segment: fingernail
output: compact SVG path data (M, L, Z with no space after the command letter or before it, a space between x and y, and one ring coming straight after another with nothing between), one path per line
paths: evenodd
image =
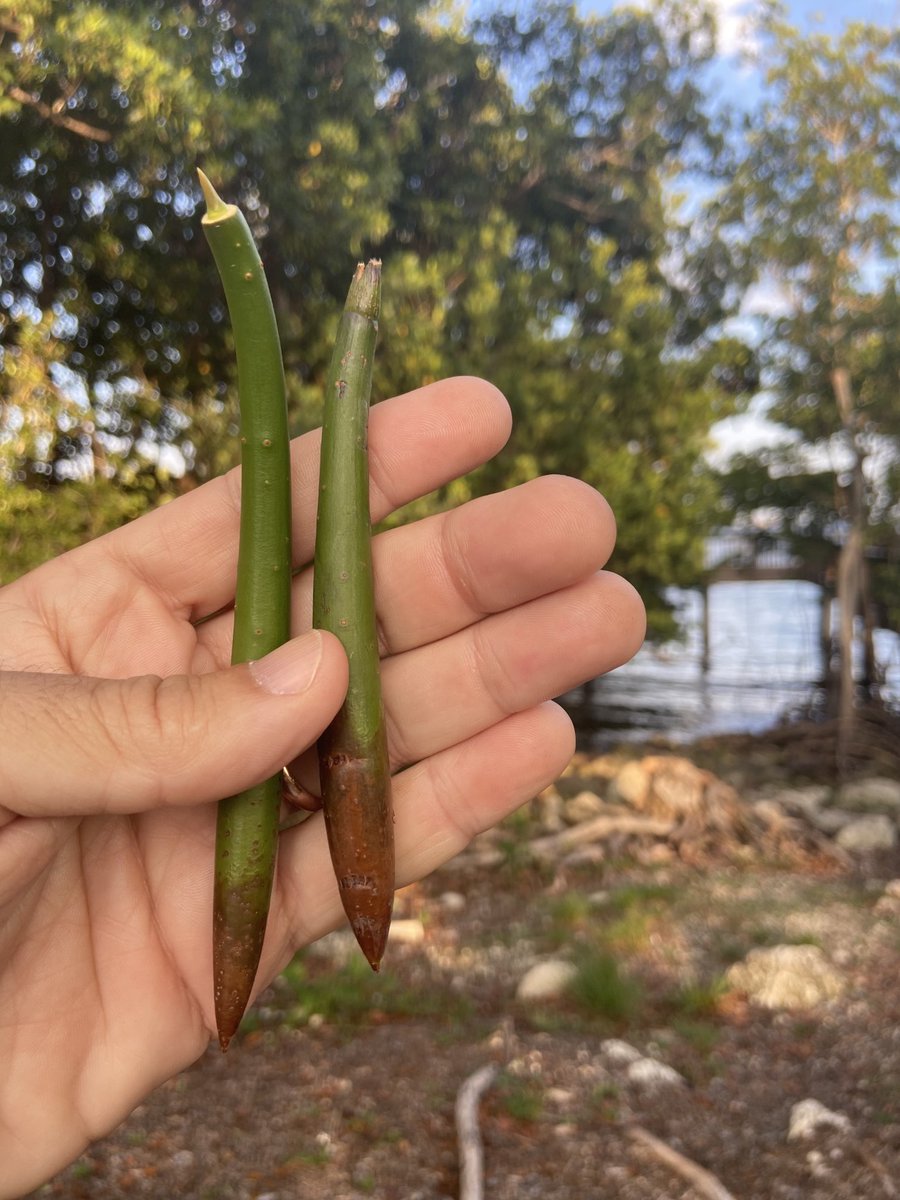
M254 680L263 690L275 695L288 695L301 693L311 685L316 675L322 656L322 639L318 631L313 630L284 644L261 659L249 663L249 671Z

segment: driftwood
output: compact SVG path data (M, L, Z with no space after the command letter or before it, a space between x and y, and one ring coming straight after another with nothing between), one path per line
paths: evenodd
M669 836L675 828L675 822L625 814L614 816L603 815L560 832L535 839L529 845L530 853L539 860L554 860L580 846L615 836L644 836L662 838Z
M459 1200L483 1200L484 1192L483 1165L483 1149L478 1118L478 1109L481 1096L489 1088L497 1073L496 1065L490 1064L482 1067L467 1078L459 1089L455 1106L455 1119L458 1142L460 1177Z
M661 1162L688 1182L702 1196L709 1200L735 1200L735 1198L714 1175L641 1127L634 1125L627 1130L632 1140L651 1152Z

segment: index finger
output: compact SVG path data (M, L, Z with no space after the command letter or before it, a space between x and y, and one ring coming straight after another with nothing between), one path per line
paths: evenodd
M402 505L433 490L482 464L502 447L509 434L511 413L499 390L479 378L461 377L438 382L373 406L370 419L370 503L373 523ZM237 563L240 504L240 468L235 469L92 544L91 551L113 556L169 600L173 608L194 621L218 610L233 600ZM314 549L320 434L318 429L293 440L291 451L293 500L293 559L295 566L310 561Z

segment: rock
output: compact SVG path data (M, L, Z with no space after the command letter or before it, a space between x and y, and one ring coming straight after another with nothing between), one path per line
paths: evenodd
M641 761L632 761L624 765L611 781L610 790L610 798L638 808L642 808L649 794L650 788L650 773Z
M626 764L613 781L611 788L614 795L629 806L650 817L675 822L683 835L687 831L694 839L700 836L718 840L722 838L742 840L747 830L746 810L734 788L708 771L698 767L688 759L672 755L650 755L637 762Z
M563 960L550 959L536 964L523 976L518 985L516 993L517 999L525 1001L537 1001L556 998L564 994L569 987L577 972L573 964Z
M450 891L441 894L438 898L438 902L444 910L450 913L458 913L464 910L467 902L464 894L456 892Z
M613 1063L620 1065L626 1065L635 1063L643 1059L642 1053L626 1041L619 1039L606 1039L600 1043L600 1052Z
M661 1087L684 1086L686 1081L676 1070L655 1059L642 1057L628 1065L626 1074L629 1081L640 1086L650 1089L655 1089Z
M789 821L784 807L777 801L769 799L755 801L752 805L752 810L759 819L772 830L777 830L786 826Z
M856 818L839 830L835 840L838 846L849 852L864 853L893 849L897 842L897 828L890 818L883 814L872 814Z
M174 1153L170 1161L173 1166L180 1170L186 1170L194 1166L195 1158L194 1152L188 1149L182 1149Z
M814 1098L809 1098L796 1103L791 1110L789 1122L788 1140L796 1140L812 1137L820 1128L829 1128L844 1132L850 1132L851 1124L845 1114L830 1110Z
M856 819L854 814L842 809L834 808L825 808L817 810L812 810L806 814L807 820L822 833L833 837L843 828Z
M545 1097L548 1102L558 1107L566 1107L570 1105L574 1097L574 1091L558 1087L549 1087L545 1093Z
M601 814L606 808L596 793L586 790L581 792L563 803L563 815L566 821L571 824L576 824L587 821Z
M838 792L838 802L845 808L855 812L870 812L879 810L900 813L900 781L884 777L874 777L852 781L843 785Z
M840 995L844 985L844 978L818 947L810 945L779 945L752 950L743 961L735 964L727 970L726 979L730 986L745 993L752 1002L771 1009L783 1008L798 1009L811 1007Z
M888 898L900 900L900 878L889 881L884 888L884 896Z
M830 790L826 785L812 785L807 787L779 790L774 797L786 810L799 813L808 817L817 812L824 806L829 798Z
M395 919L390 923L389 940L394 943L406 945L418 945L425 941L425 930L421 920L414 918L410 919Z
M622 768L622 755L613 753L604 755L590 759L581 766L578 773L586 778L592 777L608 781L613 779Z

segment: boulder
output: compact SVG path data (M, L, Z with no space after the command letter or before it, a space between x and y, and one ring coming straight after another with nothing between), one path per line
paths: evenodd
M752 950L743 961L733 965L726 973L727 982L733 988L745 993L752 1002L770 1009L804 1009L832 999L841 993L845 985L844 977L828 960L820 948L812 945L779 945Z
M871 814L853 819L839 830L835 839L838 846L849 852L858 853L869 853L893 849L897 842L897 826L888 816L881 814Z
M855 812L865 812L880 811L900 813L900 781L885 777L873 777L849 782L841 787L838 794L838 801L841 806Z
M787 810L809 817L818 812L828 801L830 794L830 789L823 785L811 785L802 788L784 789L779 790L774 798Z

